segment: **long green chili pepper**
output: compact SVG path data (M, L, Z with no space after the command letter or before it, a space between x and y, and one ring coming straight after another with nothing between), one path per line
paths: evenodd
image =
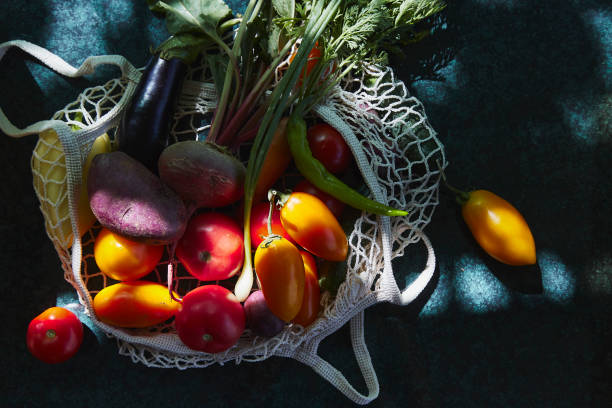
M408 212L385 205L362 195L348 186L326 170L322 163L313 156L306 137L307 133L306 123L302 117L295 113L290 116L287 126L287 133L288 143L295 163L297 168L301 174L319 189L333 196L339 200L357 209L380 215L393 216L406 216Z

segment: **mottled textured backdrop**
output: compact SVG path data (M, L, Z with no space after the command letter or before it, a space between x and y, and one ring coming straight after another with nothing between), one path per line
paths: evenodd
M435 246L439 266L430 289L410 307L379 305L366 310L366 338L381 385L381 394L371 407L603 407L612 405L612 192L610 162L612 154L612 11L609 0L544 0L506 1L452 0L432 36L409 52L406 60L393 60L393 68L425 106L432 124L446 148L449 180L458 186L488 188L509 200L524 214L536 238L539 267L530 270L502 268L481 252L463 225L451 196L443 191L440 205L426 231ZM218 366L200 370L149 369L117 354L115 342L88 332L81 350L72 360L56 367L42 364L27 353L24 333L31 318L47 307L74 301L72 289L63 279L60 264L45 231L32 186L28 160L37 137L14 140L0 134L0 161L5 179L1 188L0 232L2 237L0 298L4 333L0 340L4 375L0 381L1 405L14 407L189 406L351 406L350 402L306 366L276 357L262 363ZM0 3L0 42L22 38L47 48L77 66L89 55L122 54L138 67L145 63L149 48L166 38L164 24L149 12L144 1L116 0L31 0ZM111 69L84 79L68 81L12 50L0 64L0 107L19 126L46 118L75 98L81 90L118 73ZM348 329L344 328L323 343L320 352L347 375L359 390L366 391L351 352ZM398 277L421 269L424 261L421 247L408 252L398 269ZM239 10L243 1L232 1L232 6Z

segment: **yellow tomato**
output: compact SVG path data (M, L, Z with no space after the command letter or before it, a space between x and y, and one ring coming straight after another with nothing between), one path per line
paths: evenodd
M103 228L99 233L94 243L94 257L97 265L102 272L111 278L116 280L125 281L137 280L152 272L163 256L164 245L153 245L131 240L107 229Z
M300 253L304 262L305 272L305 283L303 301L300 310L292 321L305 327L309 326L318 316L320 309L320 288L318 278L316 262L312 255L305 251L301 250Z
M94 297L93 304L94 310L98 319L103 322L115 326L129 328L143 328L162 323L176 314L180 307L180 303L172 299L167 287L158 283L143 281L134 281L130 282L121 282L107 287L102 290ZM174 293L175 298L179 297Z
M510 265L530 265L536 263L536 257L535 242L529 227L525 220L518 210L505 200L491 192L484 190L478 190L467 193L466 198L462 205L462 215L477 242L490 256L503 263Z
M309 252L321 258L332 261L342 261L346 258L348 251L348 241L345 233L338 221L328 207L318 198L311 194L300 192L294 192L286 199L281 210L281 224L294 241Z
M271 312L285 322L291 321L298 313L302 305L305 283L305 274L304 263L298 249L286 239L279 236L272 236L262 242L258 247L255 253L254 260L255 271L267 305Z

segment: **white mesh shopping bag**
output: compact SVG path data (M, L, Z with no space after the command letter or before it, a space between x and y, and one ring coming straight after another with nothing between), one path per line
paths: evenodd
M272 356L290 357L308 365L356 403L365 404L378 397L379 385L364 339L363 310L379 301L407 305L418 296L433 276L436 261L432 246L422 231L430 220L438 201L439 164L444 169L446 163L443 149L427 120L422 104L408 93L403 83L395 78L391 68L369 66L334 89L312 113L338 130L350 147L364 181L374 199L397 208L409 210L409 216L393 218L362 213L349 236L349 250L345 279L334 297L326 292L322 295L320 316L307 329L291 323L273 338L256 337L247 328L236 345L221 353L211 354L191 350L181 343L171 322L148 329L121 329L97 321L92 305L92 297L107 285L107 278L97 268L93 258L93 242L99 226L83 232L79 215L78 198L82 188L81 177L83 164L95 139L105 133L113 133L140 77L140 72L121 56L91 56L77 69L46 50L26 41L12 41L0 45L0 60L10 47L18 47L62 75L77 77L91 73L99 64L115 64L121 69L121 76L102 85L84 90L77 99L55 114L52 120L42 121L22 129L15 128L0 109L0 126L3 132L14 138L37 133L39 139L32 156L33 183L45 221L46 230L61 260L65 279L73 285L85 310L97 327L118 340L120 353L148 366L185 369L229 362L260 361ZM206 65L203 61L190 69L178 102L172 135L175 140L197 137L207 132L208 126L202 118L210 115L216 104L215 88L209 81ZM368 389L366 396L353 388L342 374L317 354L319 342L350 321L352 345ZM427 262L423 271L405 289L399 289L395 279L391 261L404 255L407 246L423 242L427 252ZM167 283L166 263L160 264L153 275L161 283ZM195 279L184 276L176 280Z

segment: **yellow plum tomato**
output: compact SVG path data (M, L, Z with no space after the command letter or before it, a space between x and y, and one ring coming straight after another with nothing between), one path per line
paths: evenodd
M305 327L309 326L318 316L320 308L320 289L315 258L311 254L303 250L299 250L304 263L305 275L305 279L304 294L301 309L292 321Z
M536 252L534 239L527 223L519 211L506 200L487 190L475 190L466 194L465 199L462 203L462 215L477 242L493 258L503 263L516 266L536 264Z
M284 228L296 243L314 255L330 261L343 261L348 256L348 241L345 233L337 219L325 204L318 198L311 194L300 192L294 192L288 196L281 209L281 221Z
M301 308L304 292L305 279L304 264L297 247L286 239L279 236L273 235L261 243L256 250L254 258L255 271L267 305L272 313L284 321L289 322L295 317Z
M100 321L113 326L128 328L143 328L162 323L174 316L178 310L180 303L172 299L166 286L155 282L139 281L121 282L106 287L96 294L93 300L93 305L96 316ZM179 296L174 294L175 299Z

